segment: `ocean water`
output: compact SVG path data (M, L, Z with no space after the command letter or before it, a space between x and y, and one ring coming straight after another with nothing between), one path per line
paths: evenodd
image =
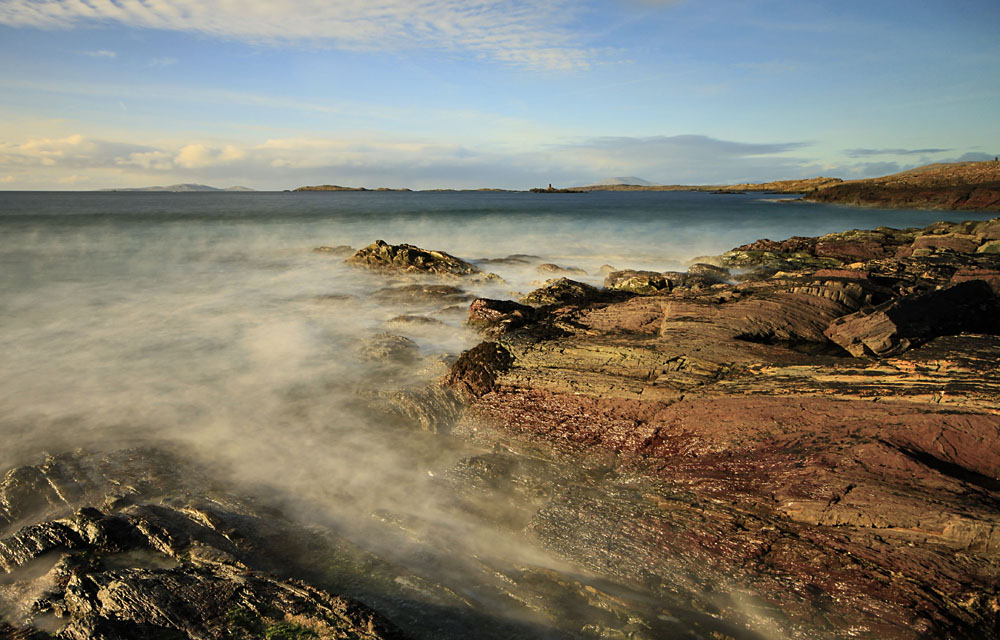
M775 196L666 192L565 194L491 193L0 193L0 470L78 447L108 448L149 441L171 441L239 485L268 491L288 509L371 541L357 524L371 513L387 511L427 519L462 532L466 556L556 566L561 562L515 537L497 538L494 525L454 509L430 489L436 477L473 450L469 445L387 427L365 404L378 391L419 386L445 373L451 358L479 341L463 324L467 302L385 303L371 293L405 281L347 267L341 258L312 251L320 245L361 247L378 239L442 250L472 261L522 254L537 256L529 265L482 264L505 279L505 285L463 284L471 296L510 297L526 292L546 278L534 270L540 261L582 268L589 274L578 278L599 285L599 267L681 270L696 256L718 254L746 242L885 225L901 227L977 217L968 213L862 209L777 201ZM408 367L388 369L361 356L365 340L385 331L414 339L423 359ZM391 321L401 314L427 315L440 323L415 325ZM443 550L424 549L423 558Z

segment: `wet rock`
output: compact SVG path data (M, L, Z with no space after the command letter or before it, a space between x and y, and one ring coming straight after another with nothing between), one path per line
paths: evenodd
M6 475L8 482L42 473L63 496L63 508L72 511L63 518L45 519L50 510L42 500L31 498L27 485L19 497L9 492L28 524L0 540L0 565L7 574L0 583L22 585L19 619L1 627L9 638L49 637L31 629L36 624L59 629L55 637L79 640L87 639L156 638L313 637L404 638L402 631L355 599L333 594L295 578L276 576L269 571L280 566L284 572L296 573L294 557L301 559L307 547L316 559L332 552L328 542L315 534L304 535L275 511L255 511L248 502L217 492L211 480L171 454L148 447L101 454L74 453L51 458L43 464L16 468ZM192 497L196 494L213 494L208 500ZM106 504L105 511L83 504ZM121 491L129 492L130 500L122 501ZM45 495L40 486L35 488L38 497Z
M467 323L487 336L498 337L503 334L523 326L535 319L536 311L533 307L506 300L477 299L470 305Z
M338 246L322 246L314 248L313 251L339 257L346 257L354 254L356 250L347 245L340 245Z
M494 342L484 342L470 350L463 352L452 367L447 380L448 384L461 390L473 396L480 396L494 389L497 377L502 372L508 368L513 361L509 351L499 344Z
M445 304L449 305L474 299L474 297L462 289L448 285L422 284L414 284L389 287L377 290L371 295L375 300L387 304L402 304L409 305L432 304Z
M372 244L358 251L348 259L346 263L380 272L423 273L454 277L480 274L478 267L444 252L427 250L408 244L390 245L380 239Z
M586 271L577 267L565 267L550 263L545 263L537 266L537 272L542 275L587 275Z
M389 324L413 326L440 326L444 324L443 322L435 318L419 315L400 315L392 318L387 321Z
M434 384L421 388L399 389L380 391L375 393L370 407L383 418L396 426L432 433L447 434L459 418L465 405L461 396L453 389Z
M360 356L367 361L403 364L413 364L419 357L419 347L416 342L406 337L388 333L383 333L364 340L360 349Z
M885 356L897 354L939 336L963 333L1000 333L1000 302L988 284L980 280L969 280L938 290L901 297L882 304L869 311L861 311L835 320L825 332L828 337L856 357L867 355Z
M675 283L680 284L684 278L683 274L679 274L672 279L669 275L650 271L623 270L611 272L606 275L604 286L607 289L623 291L644 295L665 291L669 292Z
M513 254L503 258L496 258L480 259L476 261L480 264L494 265L495 264L511 266L516 266L527 265L541 261L542 257L526 254Z
M600 291L593 286L565 278L560 278L547 281L544 286L529 293L520 300L521 304L537 307L575 303L581 303L600 297Z

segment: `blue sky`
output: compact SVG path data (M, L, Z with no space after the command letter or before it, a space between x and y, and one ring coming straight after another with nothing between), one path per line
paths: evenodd
M879 175L930 162L993 157L1000 149L1000 3L994 0L824 2L805 0L295 0L0 0L0 189L87 189L191 182L279 189L322 183L378 187L524 187L583 184L612 176L636 176L658 183L710 184L829 175L851 178Z

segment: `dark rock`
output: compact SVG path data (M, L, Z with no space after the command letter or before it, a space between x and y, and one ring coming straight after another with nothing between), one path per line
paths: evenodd
M669 292L675 283L680 284L684 278L683 274L679 274L672 280L668 275L656 272L648 271L624 270L607 273L603 287L607 289L623 291L644 295L652 294L660 292Z
M334 256L343 257L349 256L355 253L355 249L347 245L340 245L338 246L321 246L313 249L314 252L329 254Z
M446 276L463 276L481 274L480 270L471 264L444 252L427 250L408 244L390 245L380 240L358 251L348 259L346 263L382 272L417 273L427 273Z
M514 266L526 265L542 261L542 257L529 254L513 254L503 258L492 258L475 260L480 264L496 264Z
M496 337L525 325L536 318L536 311L533 307L506 300L477 299L470 305L467 323L481 331L484 335Z
M550 263L545 263L537 266L537 273L544 275L587 275L586 271L577 267L564 267Z
M456 387L473 396L480 396L493 390L498 374L507 369L513 361L509 351L496 342L484 342L470 350L463 352L452 367L447 380L448 384Z
M419 315L400 315L394 317L387 321L390 324L425 326L440 326L444 324L443 322L435 318Z
M372 297L380 302L388 304L404 304L408 305L429 304L453 304L474 299L474 297L458 287L447 285L421 284L412 284L384 288L373 292Z
M981 280L989 284L996 294L1000 295L1000 270L988 268L971 268L967 269L957 269L951 279L953 283L963 282L971 280Z
M581 303L600 297L600 291L593 286L565 278L560 278L547 281L544 286L529 293L519 301L523 304L537 307L575 303Z
M867 355L885 356L897 354L939 336L963 333L1000 333L1000 301L987 283L980 280L969 280L938 290L906 296L889 301L869 311L860 311L833 321L825 333L828 337L856 357Z

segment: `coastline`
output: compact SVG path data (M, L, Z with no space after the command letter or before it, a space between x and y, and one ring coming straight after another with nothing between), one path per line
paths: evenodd
M1000 553L1000 523L992 506L1000 492L1000 218L985 222L938 223L921 230L881 229L747 244L683 274L625 271L608 274L603 291L557 279L518 302L477 300L470 309L469 324L482 330L486 341L459 357L446 382L470 405L454 432L485 445L501 440L513 459L525 454L606 471L602 482L558 494L530 524L548 546L591 568L627 581L643 574L673 586L695 573L706 584L738 583L747 598L777 614L776 623L788 637L839 637L849 627L875 637L913 640L924 637L991 637L999 622L996 559ZM700 607L722 607L722 617L740 620L745 612L715 600Z

